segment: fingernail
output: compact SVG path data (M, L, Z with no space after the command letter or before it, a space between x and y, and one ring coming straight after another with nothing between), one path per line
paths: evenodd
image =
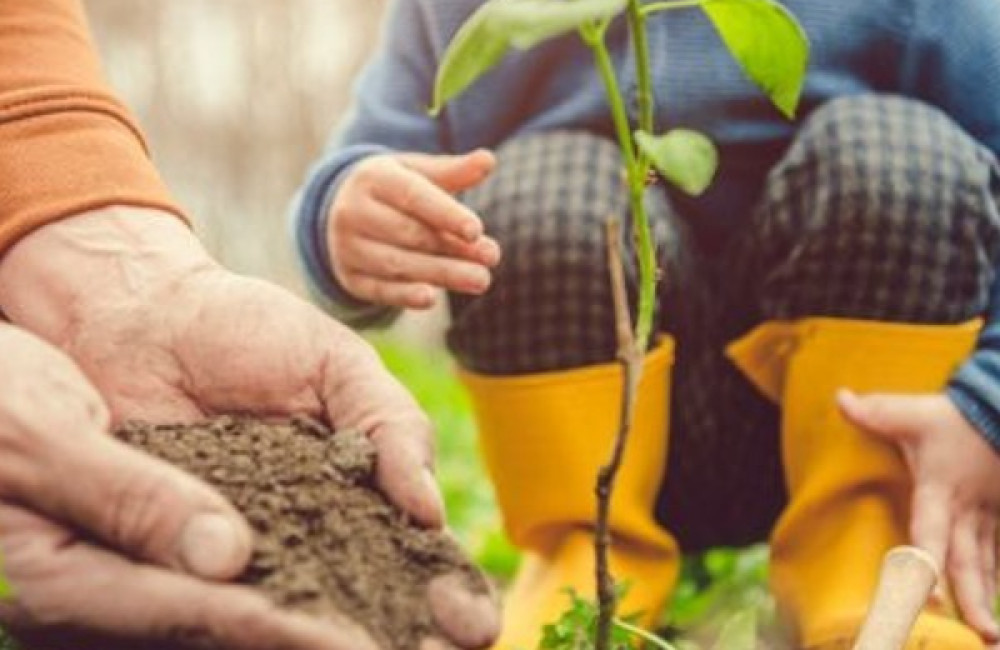
M443 523L444 512L445 508L445 503L438 484L434 476L430 470L423 470L422 480L426 488L426 492L432 500L431 502L437 513L435 518Z
M849 412L853 412L859 405L858 396L850 390L845 388L841 388L837 390L835 397L836 402L840 408Z
M472 292L482 292L489 288L492 278L490 272L486 269L481 267L477 267L474 272L469 274L468 281L468 289Z
M998 626L997 621L991 620L987 630L988 640L989 643L994 644L1000 641L1000 626Z
M478 218L474 218L461 227L461 236L470 242L475 242L483 233L482 225Z
M433 619L451 642L464 648L482 648L491 645L499 635L501 627L500 611L496 600L488 593L474 593L458 574L447 574L433 579L428 586L428 599Z
M434 306L436 297L434 290L428 287L422 287L414 291L415 300L421 307L428 308Z
M189 572L200 577L216 579L224 579L232 577L242 570L249 554L249 542L233 522L226 517L218 514L198 514L191 519L184 529L181 538L180 550L182 563Z
M482 261L489 266L494 266L499 263L501 256L501 252L499 246L493 241L489 239L484 239L478 246L478 250Z

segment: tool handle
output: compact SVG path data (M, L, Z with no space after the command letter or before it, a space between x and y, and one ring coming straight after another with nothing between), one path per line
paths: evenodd
M917 617L926 603L939 578L939 570L935 561L928 553L915 547L901 546L890 551L884 559L879 582L873 602L854 646L854 650L903 650Z

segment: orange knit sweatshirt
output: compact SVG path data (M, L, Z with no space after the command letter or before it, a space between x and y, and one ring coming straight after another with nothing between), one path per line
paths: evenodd
M0 0L0 255L33 229L53 221L91 209L122 204L163 209L181 216L148 156L143 137L128 110L115 99L102 76L99 61L88 32L80 0Z

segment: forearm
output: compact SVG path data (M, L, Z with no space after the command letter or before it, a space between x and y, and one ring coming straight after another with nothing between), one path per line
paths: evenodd
M159 211L126 207L113 207L84 213L41 227L19 241L0 261L0 307L10 320L61 346L65 345L74 325L91 318L97 310L113 305L121 306L165 292L178 280L215 264L187 226L170 214Z
M177 215L181 215L147 156L144 143L132 116L113 96L102 78L99 63L87 31L80 0L33 0L29 2L0 3L0 129L0 255L34 229L61 218L102 207L125 204L159 209Z

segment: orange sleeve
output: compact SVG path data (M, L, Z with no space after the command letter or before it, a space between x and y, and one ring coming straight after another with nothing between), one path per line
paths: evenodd
M91 209L121 204L163 209L183 218L149 158L141 133L127 109L115 99L104 80L97 55L88 32L80 0L0 0L0 255L33 229L59 219Z

